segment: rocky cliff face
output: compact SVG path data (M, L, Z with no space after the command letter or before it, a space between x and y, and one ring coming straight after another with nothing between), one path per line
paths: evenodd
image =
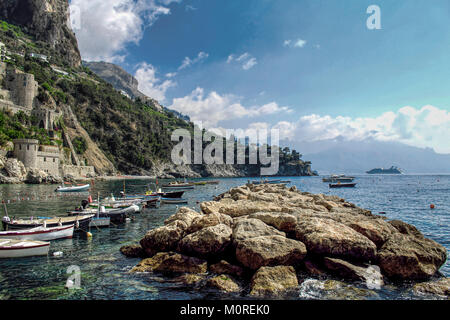
M0 3L0 19L5 20L10 23L16 25L21 26L25 32L34 36L36 40L46 42L64 58L71 67L79 67L81 64L81 58L76 38L70 26L69 4L67 0L2 0Z

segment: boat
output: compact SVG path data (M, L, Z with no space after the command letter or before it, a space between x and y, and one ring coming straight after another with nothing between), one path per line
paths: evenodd
M111 222L111 218L109 217L93 217L89 225L89 227L94 227L98 228L103 227L109 227Z
M55 188L55 192L84 192L89 190L90 186L90 184L86 184L86 185L77 186L73 186L69 187L59 186L56 190Z
M0 258L18 258L34 256L43 256L47 255L49 251L50 243L41 241L21 240L5 239L0 241Z
M75 231L87 231L89 228L89 224L95 214L88 214L90 215L76 216L47 218L49 217L40 217L36 218L32 217L27 219L11 219L6 215L2 220L3 227L5 231L13 230L17 230L28 229L45 226L48 228L64 226L75 226Z
M159 203L161 199L159 196L158 198L147 200L145 202L145 207L156 207L158 203L158 201Z
M88 208L80 211L73 211L68 213L69 216L84 216L88 215L95 216L98 218L110 218L110 222L114 224L124 223L126 222L126 218L130 216L136 212L135 208L131 207L118 209L107 209L101 206L99 213L97 209Z
M264 179L266 180L261 180L259 181L255 180L251 182L251 183L255 185L266 184L276 184L287 183L285 182L280 181L282 180L270 180ZM291 183L289 182L291 181L287 182L288 183Z
M28 240L47 241L61 239L69 239L73 237L74 229L74 224L69 226L54 227L48 228L44 226L35 228L28 229L15 231L6 231L0 232L0 242L2 239L21 240Z
M161 203L168 204L187 204L188 202L189 201L185 199L181 199L165 198L161 198Z
M380 168L376 168L366 172L368 174L403 174L402 170L397 167L393 166L392 167L388 169Z
M217 185L221 182L219 181L216 180L212 181L205 181L207 185L208 184L213 185Z
M175 181L168 184L163 185L162 188L167 188L184 189L194 189L194 185L192 183L182 182Z
M341 175L332 175L328 177L323 178L322 181L325 182L330 182L334 183L341 182L347 182L352 183L355 178L355 177L343 175L343 174Z
M332 188L354 188L356 185L356 183L338 183L336 184L329 184L329 187Z

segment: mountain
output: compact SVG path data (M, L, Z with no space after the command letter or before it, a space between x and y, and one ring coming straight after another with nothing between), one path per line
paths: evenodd
M300 143L298 147L304 151L304 157L308 159L314 163L314 167L321 174L337 173L360 174L364 173L369 170L380 167L387 168L394 166L401 168L406 174L421 173L427 174L450 173L450 154L439 154L428 148L424 149L411 146L396 142L384 142L371 140L361 141L351 141L337 140L335 141L328 141L304 143Z
M98 76L112 85L115 89L125 93L132 99L137 99L137 98L150 103L157 107L160 110L171 112L178 118L188 121L190 121L189 117L178 112L162 106L156 100L149 97L138 90L139 84L137 79L119 66L112 63L104 62L91 62L83 61L83 65L87 67Z
M62 56L63 60L71 67L77 67L81 66L81 58L80 53L75 35L72 30L70 25L69 4L67 0L1 0L0 5L0 20L4 20L14 25L21 27L24 33L28 34L34 37L36 41L41 41L45 45L43 49L48 46L50 50L58 55Z

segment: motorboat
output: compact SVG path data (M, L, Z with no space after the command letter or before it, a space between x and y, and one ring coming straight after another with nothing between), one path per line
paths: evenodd
M85 184L87 185L74 186L66 187L62 186L58 186L58 188L54 191L57 192L65 192L63 193L72 192L84 192L89 190L90 186L90 184Z

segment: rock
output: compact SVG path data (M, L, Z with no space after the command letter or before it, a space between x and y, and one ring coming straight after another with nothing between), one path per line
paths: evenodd
M223 260L218 263L214 264L209 267L209 271L216 274L226 274L239 277L243 277L245 273L245 271L242 267L234 265L233 265L224 260Z
M304 260L303 263L304 268L308 273L309 274L315 276L321 276L326 275L326 272L321 269L316 263L310 260Z
M243 219L236 222L233 231L232 239L234 244L237 245L239 242L244 240L262 236L273 236L271 235L285 236L285 233L281 232L258 219Z
M63 179L59 176L49 175L45 178L44 183L51 184L59 184L63 183Z
M27 175L27 171L25 167L22 162L14 158L9 158L11 159L7 159L6 163L4 165L4 169L10 178L17 178L21 181L23 181Z
M298 280L294 268L290 266L277 266L275 267L263 267L258 270L254 275L251 280L251 288L250 295L262 297L267 296L278 296L284 294L288 291L298 288Z
M301 283L299 287L299 297L303 299L330 300L360 300L372 298L379 298L376 292L366 289L357 287L335 280L327 280L307 279Z
M155 255L151 258L144 259L136 266L131 270L132 273L141 272L151 272L174 273L205 273L207 270L207 262L203 260L193 257L191 257L172 252L160 252Z
M127 246L123 246L120 248L120 252L127 257L133 258L144 257L145 255L145 253L143 249L140 245L125 245Z
M204 228L217 225L219 224L223 224L231 228L233 227L233 220L230 216L219 213L210 213L212 214L202 215L194 218L187 232L190 233L196 232Z
M43 183L46 179L47 177L47 173L43 171L38 169L30 168L28 171L28 173L26 179L26 183L33 184L39 184Z
M404 279L424 279L429 278L434 275L445 262L447 258L447 253L445 248L432 240L422 237L418 237L402 234L393 234L390 238L381 248L378 252L378 263L384 274L391 278Z
M399 220L394 220L387 222L391 225L402 234L407 235L409 235L418 238L424 238L423 234L414 226Z
M424 282L414 285L413 290L415 293L420 294L429 294L443 296L450 297L450 278L442 278L442 279L435 281Z
M227 275L223 274L218 276L211 278L207 281L207 286L214 288L226 293L237 293L241 291L241 288L237 282L233 279Z
M19 178L15 178L7 177L1 174L0 175L0 184L18 184L22 182Z
M240 241L236 249L236 259L243 265L251 269L256 270L264 266L291 265L297 265L302 261L306 254L306 247L302 242L275 235L277 236L263 236Z
M205 278L205 276L201 274L196 274L186 273L171 280L174 282L179 282L189 286L194 286L202 282Z
M215 226L209 227L188 235L182 239L178 244L178 251L187 254L205 258L214 257L219 254L223 253L231 242L232 229L224 224L219 224Z
M157 253L163 251L171 251L176 249L178 242L184 237L187 226L185 222L177 220L169 224L152 230L148 232L140 242L141 245L145 252L147 256L152 256Z
M363 220L359 220L348 224L349 227L360 233L369 239L376 244L377 248L380 248L389 238L392 234L398 232L392 225L385 221L381 219L369 219Z
M203 217L203 214L202 214L191 209L186 207L183 207L179 209L175 215L173 215L163 222L167 225L172 223L176 221L183 221L186 225L186 229L188 229L196 218Z
M281 231L285 232L289 232L294 231L297 223L297 220L295 216L290 214L285 213L267 212L260 212L249 215L248 218L259 219L268 225L272 226Z
M357 266L346 261L339 259L324 257L324 264L329 271L334 274L344 279L360 281L368 282L369 281L376 282L377 285L380 286L384 283L382 275L379 271L379 267L375 266L377 268L371 267L373 266L365 267Z
M286 206L281 206L275 203L270 202L260 201L242 200L234 201L230 199L224 199L218 202L203 202L200 206L203 213L208 214L215 212L221 213L229 215L234 218L259 212L290 212L293 210Z
M330 219L325 219L313 217L303 217L299 219L295 232L296 238L304 243L308 251L316 255L350 258L356 260L369 261L375 258L376 254L376 245L367 238L344 224L337 222L331 222Z

